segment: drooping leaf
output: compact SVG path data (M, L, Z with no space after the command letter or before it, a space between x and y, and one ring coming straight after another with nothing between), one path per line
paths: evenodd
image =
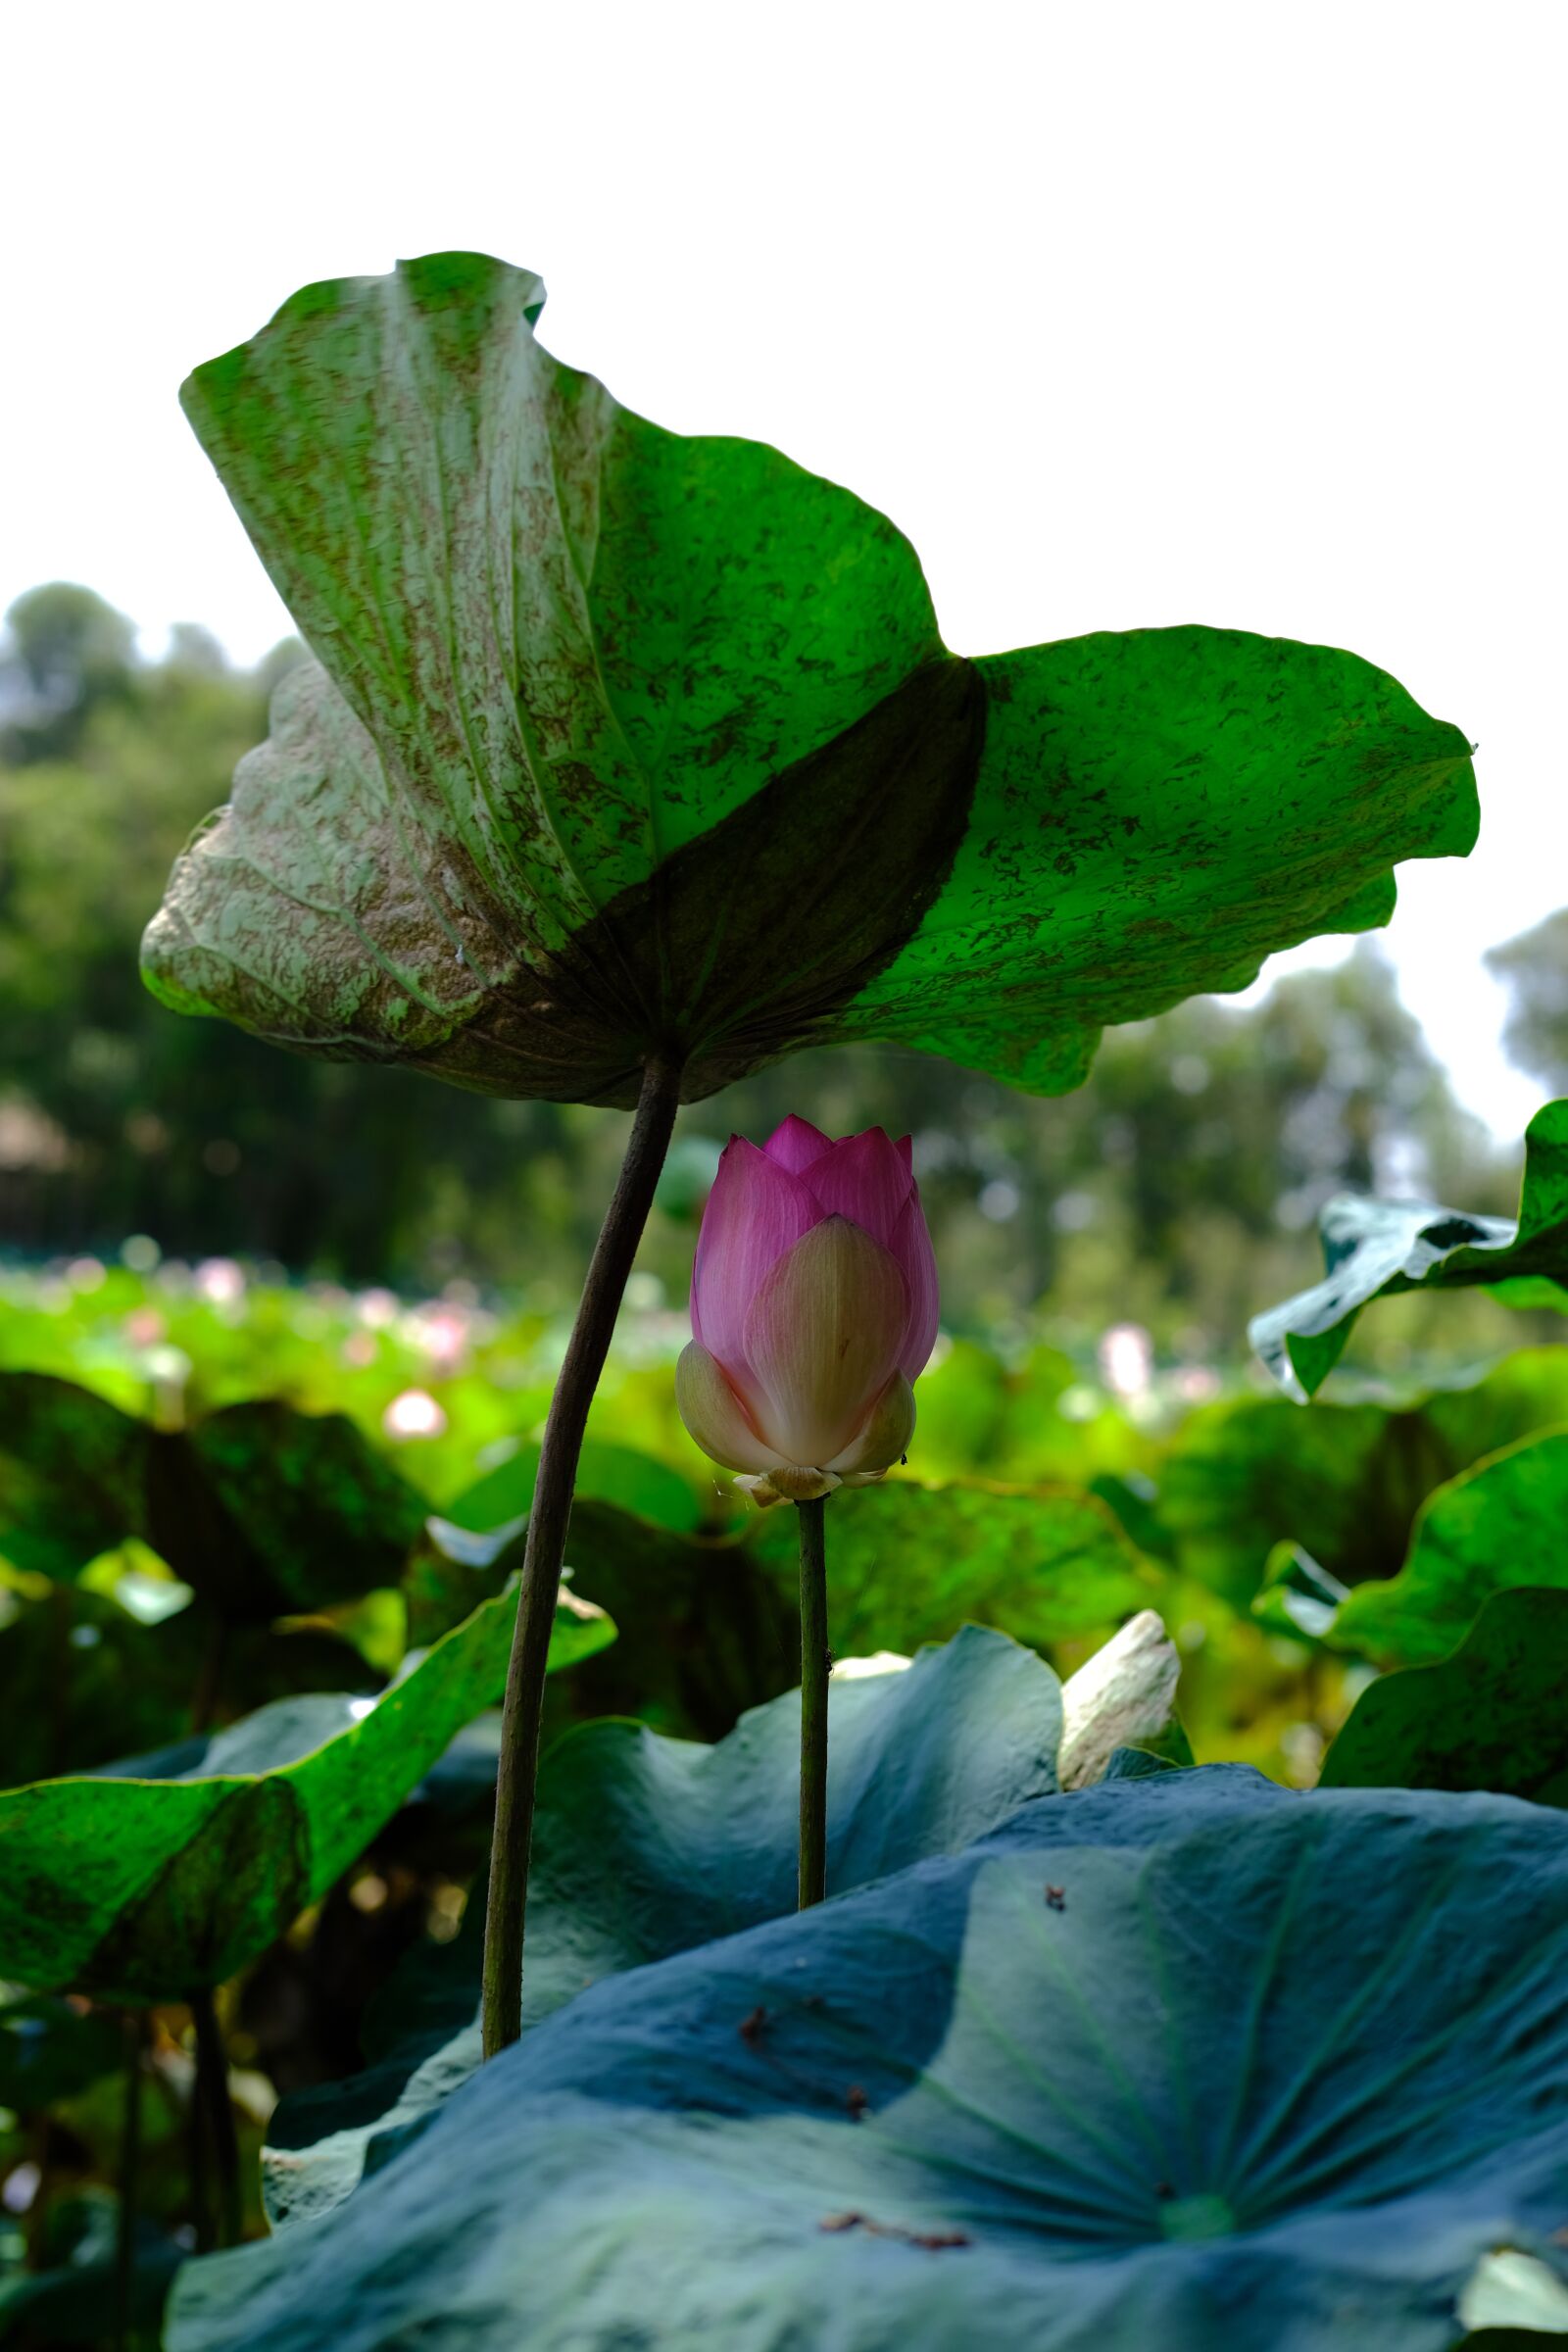
M800 1695L793 1691L747 1715L731 1735L710 1747L667 1739L626 1722L589 1723L556 1743L541 1770L530 1883L523 2016L530 2027L597 1981L786 1913L796 1904ZM1040 1659L999 1636L970 1626L944 1647L922 1650L906 1671L831 1683L827 1887L833 1895L926 1857L956 1851L1056 1785L1055 1760L1063 1723L1061 1686ZM417 2006L395 2044L368 2074L286 2100L273 2119L263 2165L272 2225L318 2215L352 2191L364 2171L429 2116L477 2063L482 1908L470 1901L462 1936L413 1976Z
M1416 1289L1532 1284L1533 1291L1512 1290L1515 1303L1536 1304L1533 1289L1545 1281L1568 1293L1568 1101L1545 1104L1529 1123L1519 1217L1515 1220L1472 1214L1423 1203L1344 1197L1330 1201L1320 1215L1320 1230L1327 1271L1323 1282L1251 1320L1250 1345L1287 1392L1299 1401L1313 1396L1338 1361L1362 1307L1372 1299Z
M162 1432L68 1382L28 1371L0 1374L0 1551L18 1567L67 1579L131 1536L146 1543L228 1622L253 1623L313 1608L395 1583L428 1507L344 1414L310 1415L276 1399L233 1404L181 1432Z
M959 1857L923 1863L856 1894L595 1986L460 2087L432 2123L318 2227L189 2266L175 2282L170 2352L376 2352L444 2336L468 2348L662 2342L758 2352L788 2342L876 2352L891 2343L1047 2352L1159 2345L1162 2352L1446 2352L1477 2263L1501 2242L1568 2273L1558 2231L1568 2164L1568 1831L1558 1814L1503 1799L1395 1791L1293 1794L1208 1767L1040 1801Z
M515 1603L508 1594L483 1604L376 1699L322 1695L282 1701L171 1756L169 1777L82 1777L41 1782L0 1793L0 1836L7 1862L0 1887L0 1974L38 1986L79 1985L131 2001L185 1997L195 1987L220 1983L266 1947L350 1865L466 1721L498 1701L505 1680ZM614 1638L605 1616L563 1595L551 1643L551 1666L566 1666Z
M537 343L540 280L478 255L451 253L303 290L248 344L197 369L183 390L187 413L316 656L278 688L270 740L239 766L231 806L181 858L143 953L150 986L180 1010L220 1013L284 1044L340 1057L399 1060L496 1094L628 1103L652 1047L683 1054L688 1100L802 1046L859 1036L901 1038L1052 1093L1082 1079L1101 1024L1147 1015L1195 991L1245 986L1266 954L1311 933L1385 922L1396 858L1467 852L1476 823L1467 743L1349 654L1198 627L1088 637L969 663L944 650L914 551L882 515L758 443L664 433Z
M1335 1646L1359 1650L1379 1664L1423 1664L1444 1658L1455 1649L1491 1596L1517 1586L1568 1590L1568 1550L1562 1536L1568 1521L1568 1432L1528 1440L1492 1457L1434 1493L1416 1521L1406 1562L1395 1578L1358 1587L1342 1602L1326 1635Z
M1326 1787L1404 1787L1460 1790L1480 1788L1568 1806L1568 1591L1521 1587L1493 1593L1454 1654L1440 1662L1383 1676L1364 1691L1324 1759L1320 1784Z

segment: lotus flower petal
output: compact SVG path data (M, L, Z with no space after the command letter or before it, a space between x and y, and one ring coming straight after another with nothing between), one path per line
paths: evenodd
M811 1123L791 1113L766 1141L762 1149L771 1160L796 1174L802 1174L812 1162L835 1151L834 1142Z
M879 1476L904 1456L913 1433L916 1416L915 1400L908 1379L900 1370L884 1390L863 1426L853 1442L824 1467L843 1476Z
M694 1337L715 1357L749 1404L756 1404L744 1343L745 1319L765 1275L780 1256L824 1216L813 1195L802 1180L743 1138L733 1137L723 1152L703 1218L692 1282L691 1308Z
M936 1340L940 1305L938 1273L932 1242L917 1193L912 1193L901 1215L890 1246L909 1285L910 1318L899 1360L905 1377L912 1382L926 1366Z
M762 1443L750 1419L745 1406L712 1355L695 1340L683 1350L676 1367L675 1384L677 1408L692 1438L712 1460L733 1471L761 1472L780 1465L780 1457Z
M813 1163L803 1180L808 1183L823 1212L852 1219L885 1248L891 1247L902 1211L912 1191L912 1176L899 1151L879 1127L833 1145L829 1155Z
M764 1278L746 1320L746 1357L760 1396L755 1409L759 1430L789 1464L824 1465L852 1443L897 1365L909 1318L909 1287L896 1259L858 1225L837 1215L814 1227L778 1259Z

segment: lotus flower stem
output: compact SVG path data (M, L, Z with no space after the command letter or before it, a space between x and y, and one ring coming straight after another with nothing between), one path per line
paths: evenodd
M801 1636L802 1653L798 1908L803 1910L824 1899L826 1888L826 1791L828 1741L828 1688L832 1656L828 1644L825 1536L826 1496L799 1502Z
M575 1477L588 1410L607 1355L617 1312L667 1149L679 1101L680 1065L658 1054L650 1055L621 1171L595 1249L547 1421L528 1526L515 1629L505 1696L482 1974L482 2033L484 2057L491 2058L520 2035L526 1898L546 1670Z

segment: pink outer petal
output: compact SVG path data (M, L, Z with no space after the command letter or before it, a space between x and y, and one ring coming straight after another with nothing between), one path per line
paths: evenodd
M748 1401L755 1402L744 1346L745 1321L760 1284L775 1260L824 1216L808 1187L746 1140L733 1136L723 1154L704 1212L692 1280L691 1314L694 1337L709 1350Z
M814 1228L778 1260L763 1281L746 1323L746 1353L760 1395L753 1409L758 1430L789 1464L820 1467L851 1445L895 1371L910 1315L907 1283L896 1259L856 1223L833 1216Z
M892 1252L898 1260L908 1284L911 1306L908 1326L899 1357L900 1369L911 1383L925 1367L936 1340L939 1321L939 1281L934 1251L916 1187L902 1212L892 1243Z
M874 1128L833 1146L829 1154L809 1167L803 1180L809 1186L823 1212L847 1217L869 1233L883 1248L891 1247L900 1216L912 1189L912 1177L899 1151L880 1128Z
M761 1147L769 1159L796 1175L834 1149L832 1141L808 1121L791 1113Z
M696 1341L687 1346L677 1362L675 1380L677 1406L688 1432L705 1453L727 1469L756 1473L779 1466L780 1457L760 1441L742 1403L713 1357Z

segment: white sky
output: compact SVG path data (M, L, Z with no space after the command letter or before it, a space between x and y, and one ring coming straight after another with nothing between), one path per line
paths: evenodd
M1500 999L1479 955L1568 900L1568 821L1558 676L1564 639L1564 90L1568 15L1560 0L1040 1L1038 5L617 5L493 8L280 0L264 9L78 3L11 12L1 38L0 203L7 231L0 353L0 603L50 576L89 582L158 639L175 618L199 619L249 660L288 623L176 405L188 368L250 334L296 285L446 246L476 246L540 270L551 287L545 340L665 425L758 435L883 506L920 548L949 643L971 654L1105 627L1200 620L1352 646L1479 741L1485 832L1470 862L1407 867L1389 949L1464 1099L1513 1135L1540 1092L1500 1059Z

